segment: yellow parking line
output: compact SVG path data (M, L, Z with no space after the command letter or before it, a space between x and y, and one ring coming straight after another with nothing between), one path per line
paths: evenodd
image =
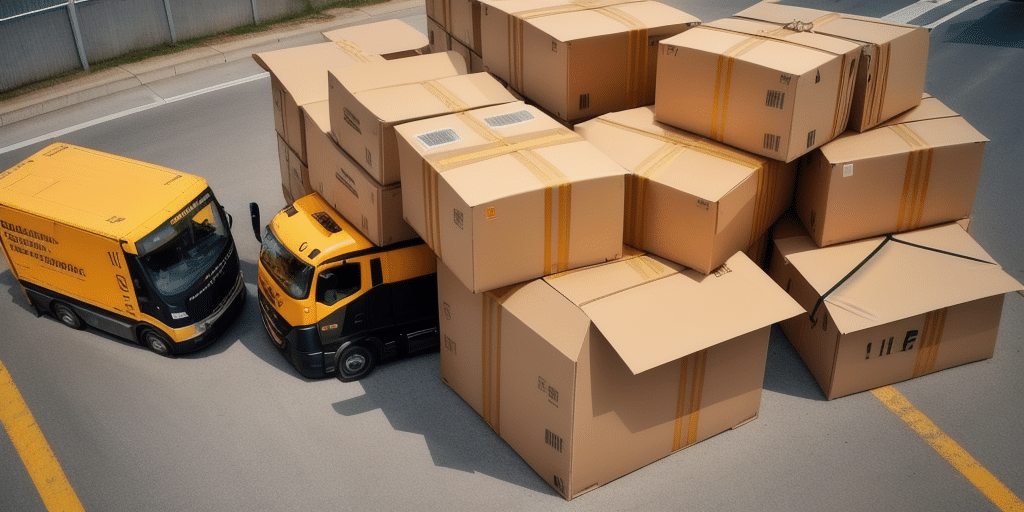
M85 511L65 475L29 409L4 365L0 361L0 419L20 456L48 511Z
M899 392L890 385L871 391L875 396L924 440L949 463L961 473L1002 511L1024 511L1024 502L996 478L955 441L942 432L930 419L917 409Z

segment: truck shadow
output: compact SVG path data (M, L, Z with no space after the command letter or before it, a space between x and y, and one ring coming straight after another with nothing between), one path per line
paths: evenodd
M355 416L378 409L382 412L395 430L422 435L433 460L436 466L472 473L480 473L521 487L561 498L552 488L535 473L515 451L492 430L477 413L452 390L441 381L438 352L381 365L372 374L356 383L338 385L362 385L365 394L332 404L335 411L344 416Z

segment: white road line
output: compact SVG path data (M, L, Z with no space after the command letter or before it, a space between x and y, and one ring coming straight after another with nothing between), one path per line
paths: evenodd
M919 0L919 1L883 17L882 19L896 23L906 24L929 11L949 2L950 0Z
M936 21L924 27L930 30L947 21L957 16L967 10L977 6L984 3L989 0L976 0L976 1Z
M259 74L208 87L195 91L155 101L151 103L108 115L20 142L0 149L1 154L16 150L47 140L57 138L76 131L147 110L155 107L242 84L261 79L269 76L268 71Z

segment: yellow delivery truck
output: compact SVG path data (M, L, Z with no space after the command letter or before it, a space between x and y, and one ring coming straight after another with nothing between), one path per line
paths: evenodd
M204 179L163 167L63 143L55 143L0 174L0 239L4 256L31 306L40 314L49 314L71 328L82 329L88 326L137 342L164 357L194 351L211 343L241 311L246 295L234 242L229 231L231 218L223 211Z
M436 257L430 248L419 238L380 247L373 244L358 232L320 196L315 193L299 199L275 215L261 238L258 205L250 204L254 234L262 244L258 266L258 295L263 322L272 340L303 376L317 378L332 375L345 382L361 379L370 373L377 363L439 349Z

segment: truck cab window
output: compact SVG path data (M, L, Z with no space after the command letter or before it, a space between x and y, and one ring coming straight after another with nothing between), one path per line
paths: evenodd
M318 276L316 286L316 300L321 303L330 306L359 291L361 287L361 275L360 264L346 264L323 271Z

